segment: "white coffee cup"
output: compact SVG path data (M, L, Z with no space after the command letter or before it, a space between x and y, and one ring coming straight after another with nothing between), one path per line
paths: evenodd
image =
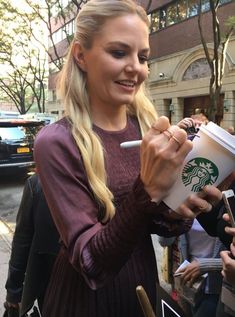
M217 125L210 121L207 125L202 125L193 141L193 149L187 156L177 179L171 190L170 194L162 201L172 209L176 210L185 199L192 193L199 192L206 185L211 185L218 186L231 172L235 171L235 137Z

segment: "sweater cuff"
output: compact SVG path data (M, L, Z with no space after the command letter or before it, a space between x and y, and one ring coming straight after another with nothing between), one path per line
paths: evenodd
M133 193L135 198L136 206L137 209L145 210L146 213L151 213L155 211L156 211L156 207L158 207L161 202L161 201L158 203L154 202L150 196L147 192L144 187L144 185L140 177L139 175L135 182L133 188Z
M199 264L201 274L202 273L214 271L221 271L222 269L222 259L220 258L201 258L197 260Z
M6 301L10 303L17 304L21 302L22 292L22 290L17 293L11 294L13 293L7 292L6 298Z

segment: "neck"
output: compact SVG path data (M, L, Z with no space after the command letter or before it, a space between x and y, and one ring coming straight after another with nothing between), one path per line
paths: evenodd
M111 111L108 113L92 111L92 122L97 126L107 131L119 131L125 128L127 123L126 105L125 107L124 105L119 111L114 111L116 112Z

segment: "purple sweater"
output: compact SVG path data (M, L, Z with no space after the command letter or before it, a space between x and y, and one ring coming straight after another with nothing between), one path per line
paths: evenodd
M117 132L106 131L94 126L94 130L101 139L105 153L105 165L108 177L108 185L114 196L114 202L116 209L115 216L106 225L99 222L103 211L97 202L89 185L80 153L71 134L70 126L66 118L44 128L37 137L35 144L35 158L43 189L55 223L60 234L63 246L56 262L48 289L43 312L43 317L97 317L138 317L143 316L135 291L136 285L142 285L145 289L154 308L155 306L155 284L158 280L156 262L150 234L155 233L166 236L175 236L187 231L191 225L191 221L183 221L169 222L167 215L167 208L162 204L158 206L152 202L139 177L140 162L139 157L139 148L121 149L119 143L140 138L140 133L138 123L134 118L129 118L126 128Z

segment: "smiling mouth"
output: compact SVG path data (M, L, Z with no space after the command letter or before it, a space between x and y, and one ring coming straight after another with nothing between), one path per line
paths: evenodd
M130 81L116 81L117 84L128 87L134 88L136 84L136 82Z

